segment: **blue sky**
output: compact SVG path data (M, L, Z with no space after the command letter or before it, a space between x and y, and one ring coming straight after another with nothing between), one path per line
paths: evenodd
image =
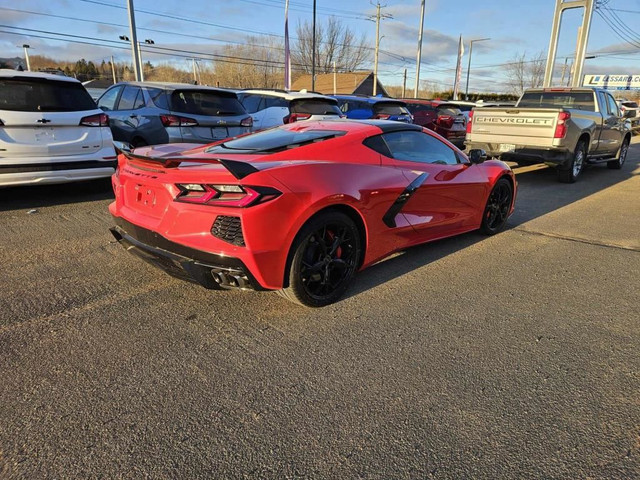
M515 55L524 53L528 56L547 51L555 0L426 0L421 78L436 83L444 88L452 84L456 59L458 36L462 34L465 41L476 38L491 37L490 41L474 44L470 91L505 91L505 68L499 65L510 61ZM128 35L126 0L0 0L0 57L22 56L22 49L15 46L30 43L33 53L68 60L83 58L99 63L113 54L120 61L130 60L130 54L125 43L118 43L118 35ZM225 43L239 44L249 33L283 35L284 0L192 0L181 2L162 0L134 0L139 39L152 38L157 46L195 52L213 52ZM640 0L602 0L609 10L601 11L611 26L598 14L594 15L588 49L596 58L586 60L584 73L640 73ZM404 68L408 70L407 88L412 88L415 77L415 64L420 8L420 0L385 0L383 12L393 16L381 23L380 77L386 85L401 84ZM357 33L366 35L373 47L375 34L375 23L365 19L376 12L368 0L317 0L319 22L324 22L330 14L339 17ZM581 13L573 9L565 14L558 54L558 64L562 65L565 56L573 54ZM311 19L312 0L290 0L290 33L294 35L297 22ZM142 56L155 64L168 62L186 69L189 63L185 58L159 55L146 51ZM62 40L41 37L64 38L54 33L76 35ZM103 44L101 46L73 43L66 40ZM160 15L177 16L192 21L184 21Z

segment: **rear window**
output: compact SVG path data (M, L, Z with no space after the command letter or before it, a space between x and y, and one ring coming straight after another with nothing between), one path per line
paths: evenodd
M373 105L373 110L374 114L399 115L407 115L410 113L407 109L403 104L387 102L379 102Z
M74 82L29 78L2 78L0 82L0 110L35 112L64 112L93 110L97 109L96 104L82 84Z
M457 116L462 114L461 110L455 105L439 105L437 108L438 115L442 115Z
M230 93L204 90L188 89L190 90L176 90L171 95L171 110L180 113L196 115L214 116L235 115L240 115L247 114L243 106L242 106L235 95Z
M308 144L319 142L344 135L347 132L334 130L292 130L279 128L275 128L261 132L225 142L207 149L206 153L220 153L249 154L271 152L275 152L298 147Z
M629 101L625 101L621 103L623 107L624 106L630 108L638 108L638 104L635 102Z
M569 92L560 91L556 92L530 92L524 93L516 107L525 108L570 108L589 111L595 111L594 96L592 92Z
M422 104L407 103L407 108L411 113L415 115L416 113L423 112L433 112L435 111L434 107L428 105Z
M314 115L341 115L342 113L337 104L331 101L322 99L305 99L303 100L295 100L291 102L291 113L308 113Z

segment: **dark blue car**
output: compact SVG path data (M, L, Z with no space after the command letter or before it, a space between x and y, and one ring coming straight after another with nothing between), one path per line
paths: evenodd
M405 102L385 97L374 97L354 95L331 95L337 99L341 111L350 119L380 119L396 121L407 123L413 123L413 117L407 108Z

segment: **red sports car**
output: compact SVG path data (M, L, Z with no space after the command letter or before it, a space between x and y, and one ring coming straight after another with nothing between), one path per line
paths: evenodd
M356 272L403 248L477 229L491 235L501 231L513 209L516 191L516 180L508 165L496 160L487 161L481 150L472 150L468 156L432 132L417 125L372 120L368 121L333 121L296 123L208 145L169 144L121 151L113 181L116 200L108 207L117 224L111 230L116 239L133 253L177 276L213 289L237 287L280 291L285 298L306 306L319 307L338 301L350 284Z

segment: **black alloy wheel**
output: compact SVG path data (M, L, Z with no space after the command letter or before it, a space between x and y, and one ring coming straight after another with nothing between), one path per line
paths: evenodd
M289 300L302 305L312 307L321 307L337 301L344 293L349 286L358 268L361 254L360 235L357 227L351 218L341 212L327 212L313 219L302 228L293 247L293 256L289 272L289 286L279 292Z
M504 227L507 221L511 207L513 195L513 191L510 181L504 178L500 178L496 183L488 199L484 212L481 228L482 232L488 235L493 235L501 231Z

